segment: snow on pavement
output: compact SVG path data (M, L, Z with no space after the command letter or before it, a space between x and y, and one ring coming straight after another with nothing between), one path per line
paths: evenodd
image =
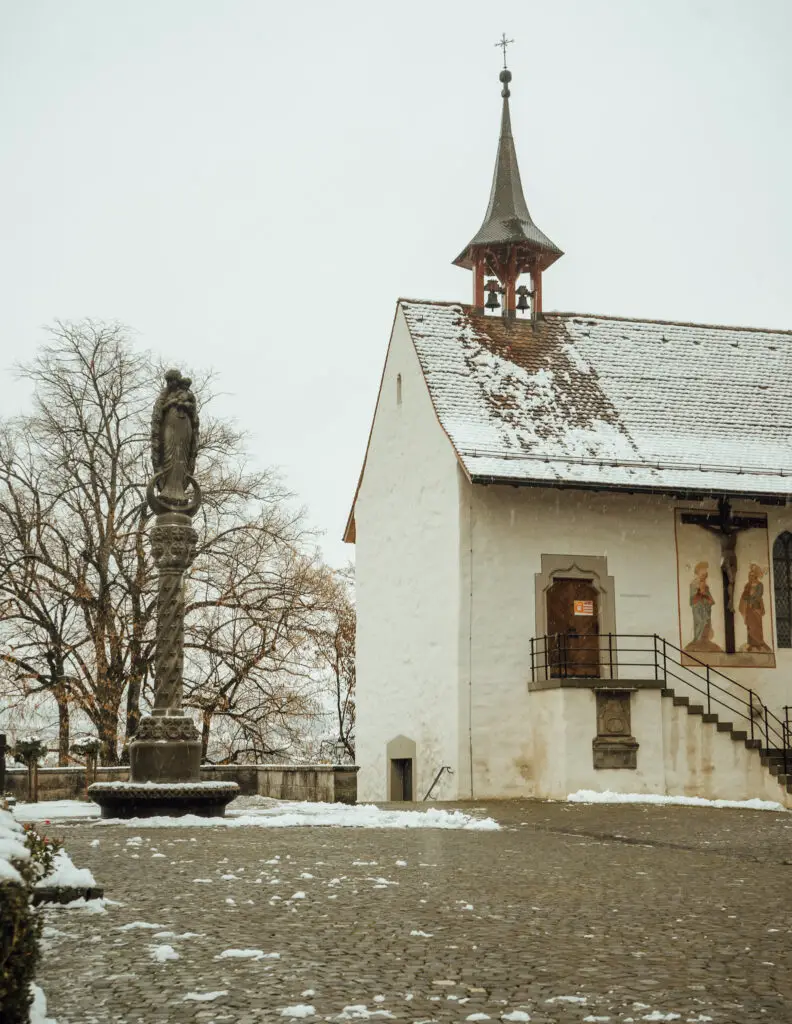
M292 801L268 801L265 806L245 801L236 809L231 803L225 817L200 817L192 814L179 817L161 816L127 819L99 819L99 807L89 802L64 800L43 802L36 804L16 804L14 815L21 821L61 820L71 818L95 818L97 825L121 825L134 828L235 827L285 828L289 827L326 826L361 828L411 829L416 828L482 830L497 830L501 827L491 818L480 818L463 812L429 808L425 811L385 810L372 805L333 804Z
M152 959L158 962L163 963L170 960L176 960L180 959L180 955L175 951L173 947L167 944L156 944L148 946Z
M47 1016L47 1004L46 997L42 989L37 984L31 984L31 988L33 999L30 1009L29 1024L57 1024L57 1020Z
M68 818L98 818L100 814L100 808L92 802L73 800L58 800L56 801L43 801L36 803L17 803L13 809L13 813L17 820L25 822L52 820Z
M640 803L663 805L674 805L702 807L758 810L788 813L780 803L756 798L742 801L683 796L667 796L659 794L627 794L608 791L598 792L591 790L579 790L568 795L567 801L571 803L633 804Z
M280 959L280 953L265 953L260 949L239 949L231 948L223 951L213 959L217 960L235 958L259 960L266 959Z

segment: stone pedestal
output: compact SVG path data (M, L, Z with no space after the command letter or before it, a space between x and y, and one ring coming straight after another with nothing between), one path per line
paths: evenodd
M131 782L94 783L88 790L90 798L99 804L103 818L126 818L193 814L201 816L222 816L228 803L239 794L239 786L232 782L200 782L201 743L193 720L182 714L158 714L141 719L135 738L129 744Z
M194 723L189 717L179 714L146 717L142 719L134 738L129 744L130 772L131 781L138 783L155 782L172 783L200 781L201 743Z

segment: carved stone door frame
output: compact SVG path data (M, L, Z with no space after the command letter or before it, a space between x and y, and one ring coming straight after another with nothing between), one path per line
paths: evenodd
M535 575L535 622L536 636L547 635L547 593L556 578L578 579L589 581L599 595L598 605L600 638L604 637L607 645L607 634L616 634L615 598L614 579L607 573L607 558L603 556L560 554L541 554L541 572ZM614 665L613 671L604 672L603 677L617 678L618 673Z

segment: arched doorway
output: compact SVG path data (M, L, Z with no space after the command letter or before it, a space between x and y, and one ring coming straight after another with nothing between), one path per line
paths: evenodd
M600 674L600 625L599 592L592 579L555 577L546 591L547 611L548 657L550 676L556 678L576 677L598 678Z

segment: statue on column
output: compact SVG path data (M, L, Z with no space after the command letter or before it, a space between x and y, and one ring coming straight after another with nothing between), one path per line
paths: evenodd
M199 417L190 379L172 368L165 375L165 385L155 401L151 426L151 453L153 473L147 487L147 501L156 518L150 530L151 553L158 572L156 643L154 662L154 700L151 714L143 717L129 744L130 783L94 783L88 793L102 807L102 817L194 813L207 816L222 815L226 804L238 794L239 787L233 782L201 782L201 742L194 721L182 711L185 600L184 595L184 575L194 560L198 536L191 521L201 505L201 491L194 474L199 441Z

